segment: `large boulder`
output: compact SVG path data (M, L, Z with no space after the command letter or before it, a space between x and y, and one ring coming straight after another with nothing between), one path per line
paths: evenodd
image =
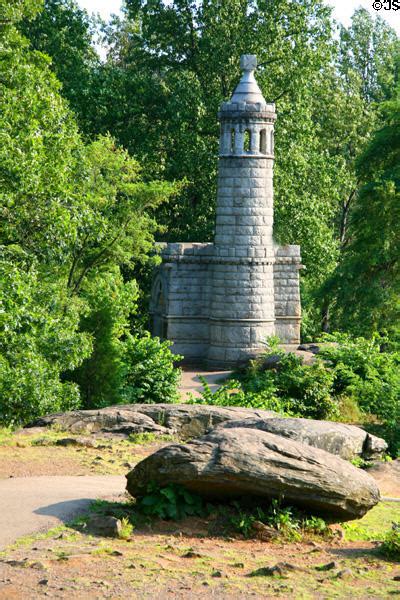
M147 432L151 433L176 435L183 439L201 436L209 430L225 421L252 418L266 419L278 415L277 412L236 407L222 407L205 405L173 404L132 404L112 406L97 410L78 410L62 413L57 413L42 417L29 424L27 427L46 427L55 425L64 430L73 433L112 433L123 434Z
M243 427L262 430L293 439L330 452L349 460L358 457L369 459L379 457L388 448L385 441L369 434L360 428L339 423L297 418L283 418L273 411L236 407L223 407L200 404L195 405L183 404L132 404L112 406L97 410L77 410L69 412L52 414L36 420L27 427L44 427L56 425L63 430L73 433L115 434L146 433L153 433L157 435L175 435L183 439L198 437L218 426L231 427Z
M234 420L223 423L218 427L229 428L247 428L261 430L295 440L337 455L346 460L351 460L358 457L369 459L379 458L387 449L387 443L382 439L369 434L359 427L341 423L299 418L284 418L277 417L266 419L249 418L238 421Z
M363 471L349 463L323 450L257 429L239 428L223 429L219 428L200 438L185 444L173 444L163 448L140 462L127 476L127 490L134 497L145 495L149 482L154 482L161 487L173 483L180 484L189 490L209 499L229 500L243 496L260 498L264 500L283 497L286 503L345 520L361 517L379 501L379 491L373 479Z

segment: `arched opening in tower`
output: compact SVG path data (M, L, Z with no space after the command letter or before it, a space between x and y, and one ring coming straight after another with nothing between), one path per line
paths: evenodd
M266 129L262 129L260 132L260 140L259 149L260 153L265 154L266 154L266 144L267 138L266 133Z
M231 149L230 147L231 153L234 153L235 149L235 129L231 129Z
M245 130L243 140L243 150L245 153L249 153L251 150L251 134L250 130Z

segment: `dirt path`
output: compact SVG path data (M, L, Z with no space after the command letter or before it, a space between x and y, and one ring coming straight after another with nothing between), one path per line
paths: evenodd
M206 380L212 392L216 391L224 381L232 372L230 371L200 371L185 369L182 373L181 384L180 386L181 400L186 402L189 394L193 394L195 397L199 397L203 388L203 384L198 377L202 377Z
M71 518L79 512L84 512L93 499L123 494L125 485L125 478L121 476L45 476L37 477L10 478L0 481L0 550L20 537L51 528Z

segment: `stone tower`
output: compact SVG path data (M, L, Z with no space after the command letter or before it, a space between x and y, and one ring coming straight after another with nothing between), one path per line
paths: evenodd
M273 240L273 179L275 106L265 101L254 76L257 64L255 55L243 55L241 59L242 77L229 102L222 103L219 115L221 125L218 173L218 192L214 243L176 243L162 245L162 263L154 279L150 309L153 320L153 334L174 341L173 351L183 354L187 362L203 362L211 368L230 368L246 357L262 349L268 336L275 334L286 344L298 344L300 340L300 325L301 317L299 285L300 246L277 246Z
M235 362L243 355L258 349L264 340L275 332L274 282L273 273L275 256L273 238L273 146L274 122L276 117L274 105L266 103L254 77L254 71L257 65L255 56L245 54L241 59L242 77L230 101L222 104L219 116L221 125L216 223L214 250L214 258L222 260L214 264L210 310L210 344L208 354L209 365Z

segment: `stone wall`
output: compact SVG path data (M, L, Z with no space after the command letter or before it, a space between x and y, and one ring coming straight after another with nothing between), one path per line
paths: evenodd
M150 309L152 317L152 333L162 338L173 340L173 353L185 355L185 362L207 362L210 367L214 367L210 334L214 335L214 346L219 345L214 365L221 364L221 355L226 363L238 361L251 351L259 349L266 337L274 332L286 344L298 344L300 340L300 329L301 315L299 286L300 246L274 247L273 279L275 310L275 321L266 318L266 330L262 329L262 317L255 309L262 310L263 298L253 294L251 304L246 299L248 289L256 289L270 277L269 265L263 265L263 259L251 258L251 269L248 258L242 258L237 265L232 258L215 256L214 244L187 243L161 244L162 262L154 279ZM227 319L225 305L228 297L233 297L237 305L237 312ZM219 308L210 301L216 282L220 291ZM243 288L243 295L239 294L238 280Z
M301 312L301 307L299 281L299 271L302 267L300 253L300 246L296 245L288 245L286 246L277 246L275 252L274 277L275 299L275 334L286 344L298 344L300 340Z
M209 341L209 315L211 264L213 253L213 244L189 243L173 243L162 246L162 263L154 280L150 310L153 322L153 334L175 342L172 349L174 353L184 355L186 362L206 359ZM159 289L161 285L164 303L159 301ZM154 326L159 320L162 324L156 332Z

